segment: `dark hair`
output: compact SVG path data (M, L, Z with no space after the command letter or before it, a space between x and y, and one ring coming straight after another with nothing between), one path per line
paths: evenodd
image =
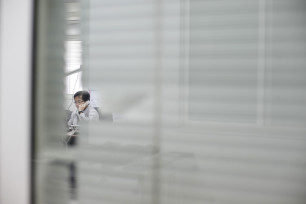
M86 102L86 101L90 100L90 95L88 91L79 91L74 94L74 98L78 96L81 96L82 100Z

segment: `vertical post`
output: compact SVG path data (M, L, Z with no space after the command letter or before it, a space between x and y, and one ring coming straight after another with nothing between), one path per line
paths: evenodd
M155 46L155 54L154 59L155 65L154 70L155 68L154 82L153 86L154 86L154 105L153 138L153 145L158 147L160 153L161 147L161 137L162 115L162 47L163 39L162 41L163 30L162 25L163 17L162 6L163 0L155 0L155 25L154 30L155 38L153 42ZM154 166L152 178L152 204L160 204L160 193L161 187L160 183L161 169L159 158L157 161L153 159Z
M266 84L265 80L266 64L266 0L259 0L258 19L259 24L258 27L258 61L257 82L257 124L260 125L264 125L265 123L265 96Z

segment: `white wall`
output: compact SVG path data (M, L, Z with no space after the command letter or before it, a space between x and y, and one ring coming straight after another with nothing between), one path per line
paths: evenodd
M0 87L0 178L0 204L26 204L30 203L30 129L31 119L30 111L31 89L31 50L32 28L32 10L33 4L32 0L1 0L0 3Z

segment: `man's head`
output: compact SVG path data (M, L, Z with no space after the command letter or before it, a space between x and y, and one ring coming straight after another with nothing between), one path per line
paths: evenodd
M89 92L85 91L79 91L75 93L74 96L74 101L76 105L77 108L79 108L79 105L85 103L85 102L90 100L90 96Z

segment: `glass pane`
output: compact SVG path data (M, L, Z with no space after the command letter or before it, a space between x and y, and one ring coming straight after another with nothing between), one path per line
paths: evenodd
M76 72L76 73L68 75L65 80L66 86L66 94L73 94L78 91L82 90L82 72Z
M35 126L36 144L34 161L36 170L36 203L79 203L94 204L98 203L117 204L204 204L216 203L223 204L272 204L305 204L306 175L305 166L306 145L304 120L306 120L305 103L305 53L306 41L304 17L305 3L299 0L195 0L185 1L169 0L165 1L145 0L67 0L68 7L63 0L41 0L38 5L36 81Z
M189 103L188 107L190 120L207 122L256 123L257 115L257 103L262 103L262 101L257 101L260 86L258 85L259 67L258 61L260 55L258 45L261 43L258 35L260 30L259 14L259 5L258 1L251 0L237 1L219 1L219 4L212 4L205 1L190 1L190 43L189 92Z

